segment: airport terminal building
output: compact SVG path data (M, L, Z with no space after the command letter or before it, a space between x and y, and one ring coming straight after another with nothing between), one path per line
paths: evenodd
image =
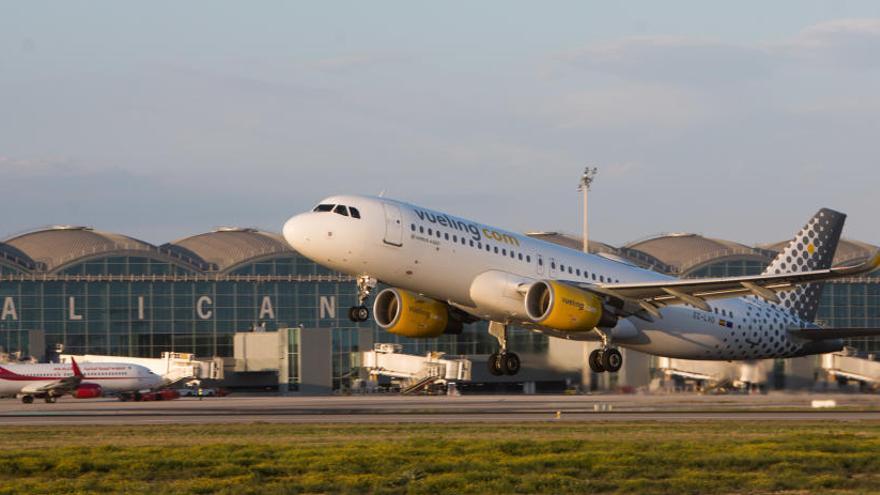
M326 337L334 390L345 387L352 373L352 353L371 349L376 342L401 343L405 352L418 355L432 350L471 357L475 362L475 378L479 376L485 356L495 350L496 341L486 333L486 324L471 325L460 335L448 335L436 340L413 340L388 334L369 322L353 323L347 317L347 308L357 303L354 279L325 269L294 252L278 234L243 228L222 228L158 246L130 237L84 227L58 226L15 236L0 243L0 349L44 357L62 346L65 353L155 357L166 351L194 353L201 357L233 358L235 333L252 330L317 329ZM590 251L681 277L759 274L786 242L754 247L692 234L667 234L618 247L592 242ZM826 283L819 315L823 324L850 327L880 327L880 270L863 277ZM531 358L532 368L547 368L541 379L551 380L557 368L548 337L525 331L514 331L510 347ZM834 264L854 263L865 260L878 248L861 242L842 240ZM295 337L288 343L291 362L287 379L294 391L299 378L297 359L310 351ZM580 249L580 240L555 233L532 233L534 237ZM880 351L880 341L854 338L849 344L866 353Z

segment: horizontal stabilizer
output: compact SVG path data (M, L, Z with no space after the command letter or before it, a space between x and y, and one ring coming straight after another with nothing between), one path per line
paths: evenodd
M821 340L846 338L867 337L880 336L880 328L869 328L842 327L838 328L795 328L787 330L791 336L812 340Z

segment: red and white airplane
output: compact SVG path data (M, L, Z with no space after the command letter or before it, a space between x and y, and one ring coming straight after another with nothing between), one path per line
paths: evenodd
M5 364L0 367L0 396L13 396L20 397L23 403L30 404L37 398L42 398L48 403L54 403L58 397L69 394L78 399L102 397L105 393L119 393L152 389L163 384L163 378L142 366L123 363L84 363L80 366L72 358L70 364Z

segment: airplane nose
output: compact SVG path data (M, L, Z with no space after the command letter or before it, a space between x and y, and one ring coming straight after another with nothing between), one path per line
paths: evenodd
M292 217L285 223L282 230L282 234L287 243L296 250L301 250L302 246L302 242L305 238L305 232L303 219L304 215L300 214Z

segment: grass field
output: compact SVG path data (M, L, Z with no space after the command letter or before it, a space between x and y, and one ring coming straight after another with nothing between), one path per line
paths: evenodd
M482 425L227 425L111 427L0 427L4 446L0 451L0 493L479 493L484 494L517 493L880 493L880 422L756 422L720 422L542 423Z

